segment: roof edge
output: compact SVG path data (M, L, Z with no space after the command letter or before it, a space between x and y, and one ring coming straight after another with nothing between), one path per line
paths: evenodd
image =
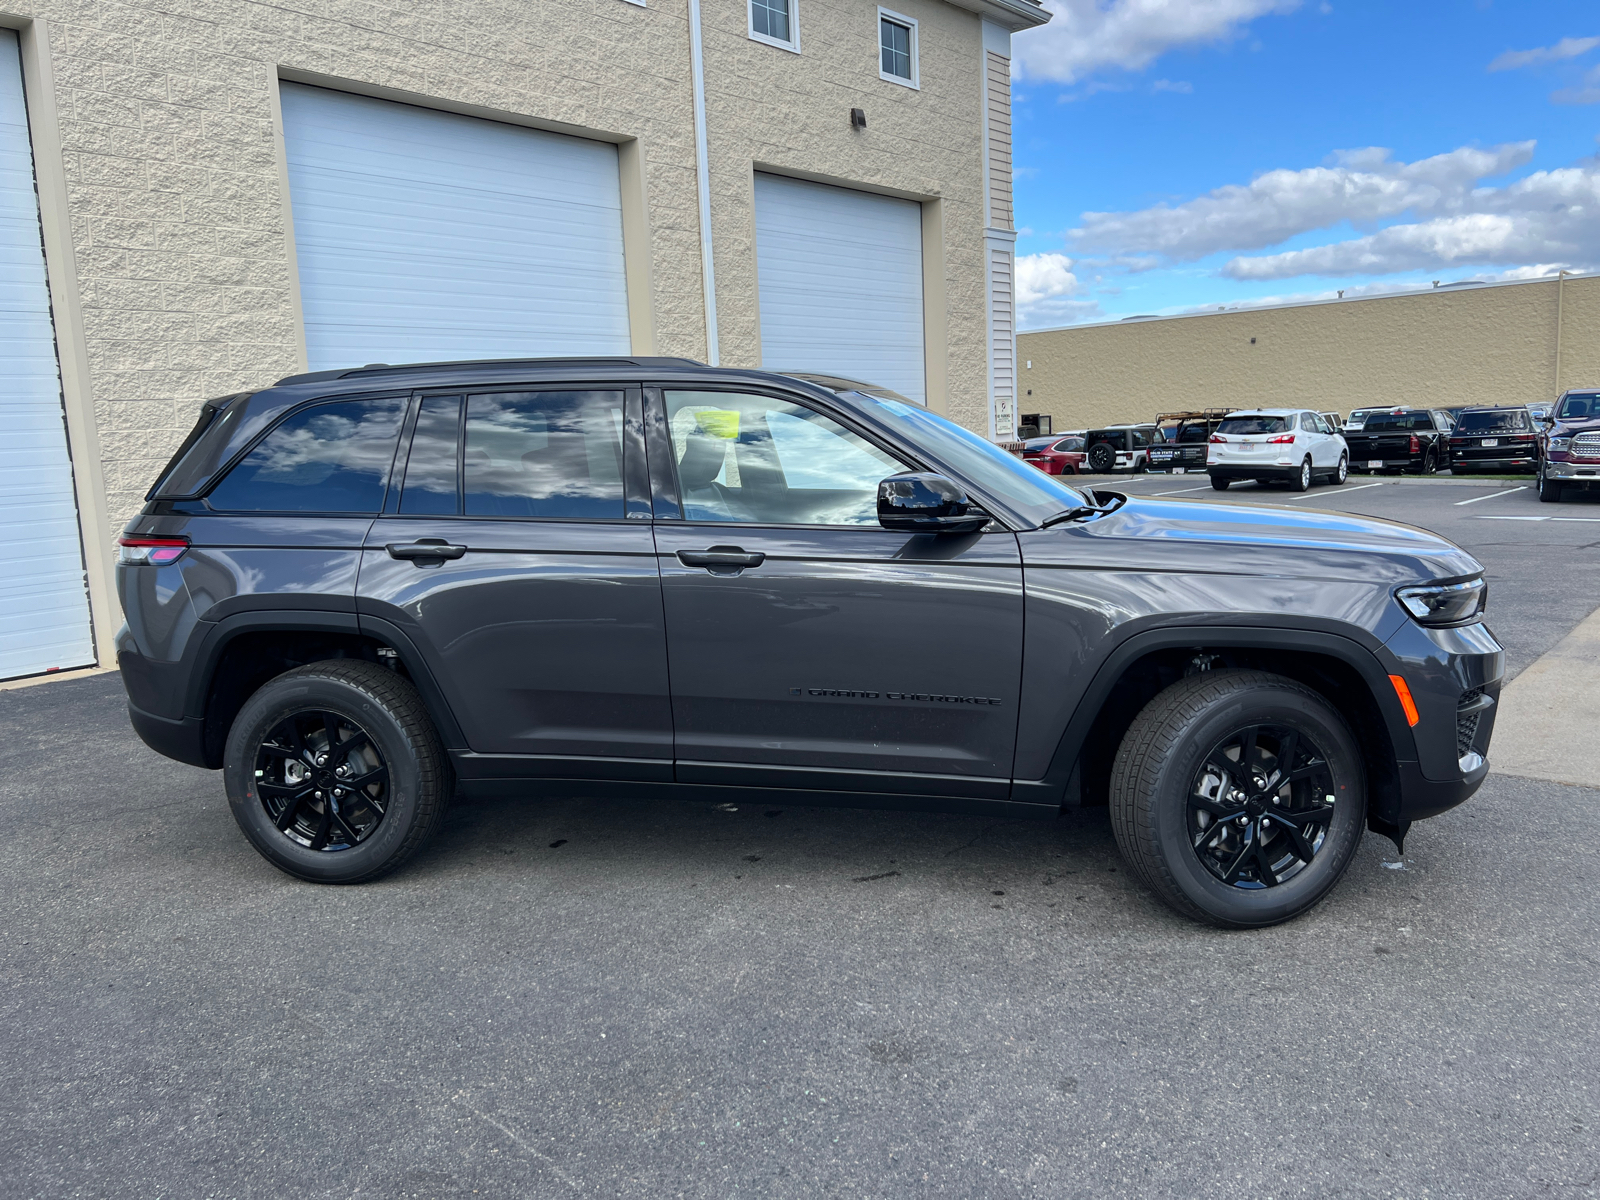
M950 4L978 14L1010 29L1013 33L1027 29L1042 26L1050 21L1053 14L1042 6L1039 0L946 0Z

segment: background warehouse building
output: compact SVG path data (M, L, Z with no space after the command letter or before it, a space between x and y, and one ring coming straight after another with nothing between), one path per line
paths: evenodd
M115 536L207 398L260 387L297 370L438 359L559 355L681 355L730 366L808 368L874 380L1001 441L1014 435L1009 76L1011 33L1049 20L1032 0L692 0L447 0L423 6L312 0L290 7L252 0L14 0L0 27L0 521L14 553L0 585L0 679L106 661L119 616L110 583Z
M1443 407L1551 402L1566 387L1600 386L1600 277L1570 277L1510 284L1445 286L1420 293L1307 303L1165 318L1145 318L1024 333L1017 339L1022 381L1021 411L1051 414L1056 431L1152 419L1158 412L1216 407L1301 406L1344 414L1356 407L1403 404Z

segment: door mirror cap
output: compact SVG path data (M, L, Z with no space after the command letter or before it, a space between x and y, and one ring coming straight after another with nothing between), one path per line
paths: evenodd
M934 534L975 533L989 522L989 516L973 505L962 488L953 481L941 475L923 472L908 472L885 478L878 486L877 510L880 526L898 532Z

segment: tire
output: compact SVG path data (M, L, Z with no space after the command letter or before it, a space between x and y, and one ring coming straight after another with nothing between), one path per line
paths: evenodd
M1537 471L1536 484L1539 501L1547 503L1561 502L1563 491L1563 486L1561 482L1550 478L1547 473L1545 460L1541 458Z
M1436 474L1439 468L1436 455L1430 450L1425 456L1420 472L1424 476L1432 476Z
M415 686L386 667L359 660L331 660L298 667L269 681L247 700L229 731L224 758L224 782L233 814L243 833L263 856L284 872L312 882L341 884L369 882L398 868L424 844L440 823L453 787L450 764Z
M1288 480L1288 487L1295 492L1305 492L1311 485L1313 477L1312 460L1308 455L1303 461L1298 472Z
M1229 487L1232 481L1229 477L1213 474L1210 476L1211 486L1218 491L1226 491Z
M1086 460L1092 473L1103 474L1111 473L1115 466L1115 451L1109 443L1100 442L1089 449Z
M1342 453L1336 469L1330 477L1330 482L1336 486L1342 485L1347 481L1349 474L1348 456Z
M1132 869L1159 898L1184 916L1226 928L1260 928L1295 918L1319 902L1348 869L1365 825L1366 795L1364 762L1347 724L1323 697L1293 680L1263 672L1231 669L1205 672L1182 679L1156 696L1132 722L1116 754L1110 781L1110 814L1117 843ZM1238 731L1255 728L1254 788L1264 774L1269 788L1277 773L1276 757L1286 752L1306 778L1251 795L1242 808L1221 784L1225 774L1213 762L1238 763L1244 754ZM1310 793L1323 791L1337 798L1331 803Z

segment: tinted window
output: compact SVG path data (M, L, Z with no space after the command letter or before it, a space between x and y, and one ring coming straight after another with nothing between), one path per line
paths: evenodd
M572 518L621 518L624 514L621 456L623 393L616 391L506 393L468 397L463 457L465 512L469 516Z
M1573 394L1564 398L1556 415L1560 420L1587 419L1600 416L1600 393L1590 393L1586 394Z
M428 397L423 400L411 443L399 509L402 513L428 515L455 515L459 512L458 471L461 401L459 397Z
M1301 430L1312 433L1318 432L1318 428L1314 417L1309 413L1301 413L1299 419L1299 426Z
M1472 412L1468 411L1460 414L1456 429L1457 433L1491 433L1527 431L1532 427L1526 410L1519 409Z
M1252 435L1281 433L1288 429L1288 424L1284 418L1272 416L1250 416L1246 417L1231 417L1222 421L1218 428L1218 432L1225 435Z
M268 434L209 494L210 507L227 511L376 513L381 510L388 473L393 461L404 401L398 398L322 404L293 413Z
M1177 440L1180 444L1187 444L1206 443L1209 437L1208 426L1202 423L1185 425L1179 433Z
M1368 417L1364 426L1365 430L1371 432L1394 431L1427 431L1434 427L1429 413L1405 413L1403 414L1375 414Z
M1059 452L1081 452L1084 447L1084 439L1080 437L1068 437L1055 442L1052 448Z
M711 392L666 392L666 403L684 513L686 519L824 525L877 525L877 483L907 468L856 434L826 416L790 402L757 395Z

